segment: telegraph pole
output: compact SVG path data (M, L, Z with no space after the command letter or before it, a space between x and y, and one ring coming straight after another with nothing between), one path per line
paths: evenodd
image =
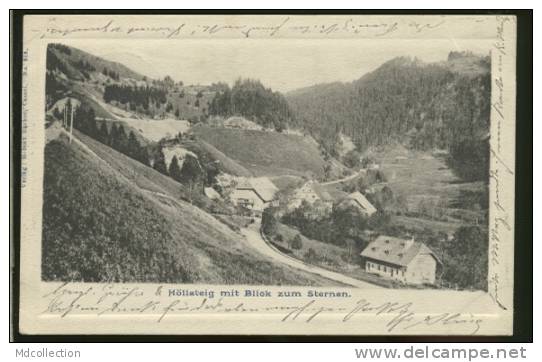
M73 126L74 116L74 108L73 106L69 108L71 108L70 117L70 144L72 141Z
M67 104L66 102L64 106L63 119L62 126L65 127L66 127L67 121Z

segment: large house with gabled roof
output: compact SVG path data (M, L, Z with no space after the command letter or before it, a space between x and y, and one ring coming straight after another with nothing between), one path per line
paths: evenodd
M407 239L398 238L384 235L380 235L364 249L361 253L362 262L365 266L365 271L387 278L410 284L435 284L437 274L437 270L441 269L442 263L433 251L427 247L424 243L418 242L411 238Z
M257 215L261 215L262 211L268 206L273 205L278 188L266 177L259 177L255 178L250 178L242 179L239 181L230 195L230 199L235 205L243 207L250 210Z
M341 201L339 205L342 206L351 206L357 208L363 216L369 217L374 214L377 210L367 199L363 194L357 191L350 194Z

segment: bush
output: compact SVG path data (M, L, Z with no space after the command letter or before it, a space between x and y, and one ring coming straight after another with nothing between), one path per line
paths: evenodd
M303 244L302 241L300 234L297 234L293 239L291 245L292 249L298 250L302 249Z
M309 261L315 261L317 258L317 254L313 248L309 248L307 252L305 254L305 259L307 259Z
M343 158L343 162L347 167L351 168L355 168L360 166L361 162L360 163L361 156L359 152L355 150L352 150L345 154Z
M265 235L269 236L273 236L277 231L277 221L274 215L274 212L272 208L269 207L265 209L264 210L262 214L262 230Z

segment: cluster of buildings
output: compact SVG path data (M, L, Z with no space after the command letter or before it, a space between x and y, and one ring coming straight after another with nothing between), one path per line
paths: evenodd
M353 207L358 209L362 217L369 217L374 214L377 210L361 192L357 191L349 194L339 191L328 189L314 181L309 181L295 191L288 205L290 210L300 207L304 202L311 205L316 217L325 215L331 211L334 205L338 207Z
M314 217L322 216L331 211L334 205L341 207L353 207L357 208L363 217L369 217L374 214L377 210L367 199L363 194L357 191L350 194L338 191L329 190L316 182L312 181L308 181L295 191L289 199L287 209L292 210L298 208L304 203L311 205L311 211ZM254 178L244 178L237 181L229 197L233 204L237 206L241 206L251 210L254 214L259 215L266 208L270 206L278 206L278 201L276 197L278 189L268 177L256 177Z
M408 239L380 235L365 248L360 254L363 266L366 272L378 275L385 278L409 284L434 284L437 278L437 272L442 265L437 255L423 243ZM350 194L335 195L317 182L309 181L293 192L288 204L288 209L294 209L300 207L304 202L312 205L311 210L316 213L323 213L330 212L334 206L339 207L354 207L358 209L362 217L369 217L378 211L361 192L356 191ZM236 184L229 197L234 205L241 206L251 211L255 216L260 216L264 209L270 206L278 206L276 196L279 189L266 177L240 179ZM216 198L216 194L209 191L211 197Z

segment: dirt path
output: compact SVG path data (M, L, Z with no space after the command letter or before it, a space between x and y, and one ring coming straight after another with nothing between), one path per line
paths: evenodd
M344 284L359 288L368 289L376 289L381 287L346 276L342 274L330 271L319 267L306 264L299 260L284 254L269 245L262 237L259 230L261 224L257 221L247 228L242 229L242 232L250 246L262 254L271 259L294 268L326 278Z
M365 169L360 169L360 170L352 175L346 177L338 180L331 181L320 183L318 184L324 186L336 184L348 181L353 179L361 175L362 172L365 172Z

